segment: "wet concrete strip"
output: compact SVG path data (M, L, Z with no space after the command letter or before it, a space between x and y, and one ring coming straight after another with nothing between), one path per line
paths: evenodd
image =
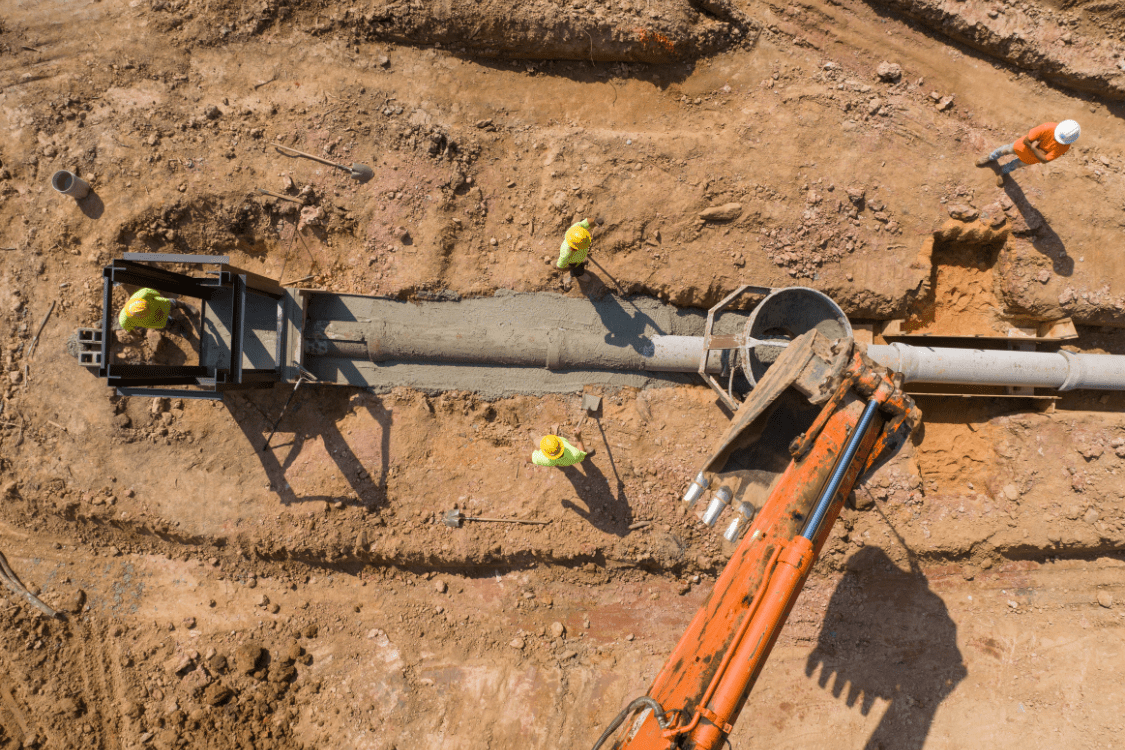
M517 293L501 289L495 296L457 301L411 302L367 297L313 293L308 303L305 364L322 380L364 385L381 392L402 385L430 392L455 390L472 391L489 399L519 394L579 392L586 385L641 388L694 382L691 374L611 370L610 361L642 361L655 336L702 336L707 318L702 310L680 309L649 298L624 298L608 295L596 300L545 293ZM398 341L395 351L401 352L412 329L428 340L447 339L475 363L438 363L390 358L380 359L380 339L395 331ZM538 339L545 353L542 367L503 365L505 350ZM720 332L741 330L745 323L745 313L725 314L715 329ZM558 367L549 370L552 341L565 339L568 352ZM471 354L479 341L480 348L499 352L498 364L484 364ZM352 352L366 351L367 358L334 356L351 342ZM567 366L576 362L590 363L590 367Z

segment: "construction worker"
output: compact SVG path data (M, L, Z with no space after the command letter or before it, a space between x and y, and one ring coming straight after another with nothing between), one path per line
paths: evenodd
M1080 126L1075 120L1065 120L1059 123L1049 122L1032 129L1028 134L1009 145L1001 146L977 162L977 167L984 167L998 160L1001 156L1015 154L1018 158L999 167L999 172L996 179L997 186L1003 186L1004 177L1016 169L1033 164L1051 161L1066 153L1070 147L1080 136Z
M182 306L178 301L164 297L161 292L150 288L142 288L131 296L119 316L120 327L127 331L131 331L137 328L164 329L168 322L170 313L172 308Z
M572 276L578 278L583 276L585 272L585 263L591 243L590 225L589 221L584 219L570 227L567 231L560 249L560 255L557 265L558 269L569 269Z
M541 438L538 450L533 451L530 462L537 466L558 467L565 467L572 466L582 461L594 451L587 452L580 432L575 430L576 448L563 438L556 435L547 435Z

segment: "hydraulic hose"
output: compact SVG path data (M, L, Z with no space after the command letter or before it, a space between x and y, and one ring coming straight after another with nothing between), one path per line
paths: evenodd
M623 710L617 715L593 746L592 750L599 750L605 742L621 725L632 712L643 706L651 708L661 729L666 729L669 723L664 714L664 710L657 701L648 696L642 696L634 700Z

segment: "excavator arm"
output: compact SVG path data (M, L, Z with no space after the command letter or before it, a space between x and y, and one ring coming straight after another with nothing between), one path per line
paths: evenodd
M616 734L616 750L707 750L721 747L736 721L848 495L861 475L884 455L895 449L922 417L891 372L872 363L850 339L831 342L814 330L794 340L743 404L684 499L694 504L706 487L722 483L703 518L713 524L723 506L751 488L745 470L729 470L735 456L771 435L767 427L786 422L788 416L775 410L784 393L795 391L822 409L788 447L790 462L768 489L768 495L711 592L645 696L634 701L615 719L593 748L598 750Z

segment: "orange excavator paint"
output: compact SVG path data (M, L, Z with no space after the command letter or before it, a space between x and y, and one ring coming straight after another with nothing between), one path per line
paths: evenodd
M775 481L763 508L739 544L700 612L696 615L643 700L638 698L627 711L644 708L626 727L614 746L619 750L709 750L723 746L833 526L843 503L861 474L888 443L888 434L919 418L916 408L885 371L856 355L814 426L790 448L798 455Z

